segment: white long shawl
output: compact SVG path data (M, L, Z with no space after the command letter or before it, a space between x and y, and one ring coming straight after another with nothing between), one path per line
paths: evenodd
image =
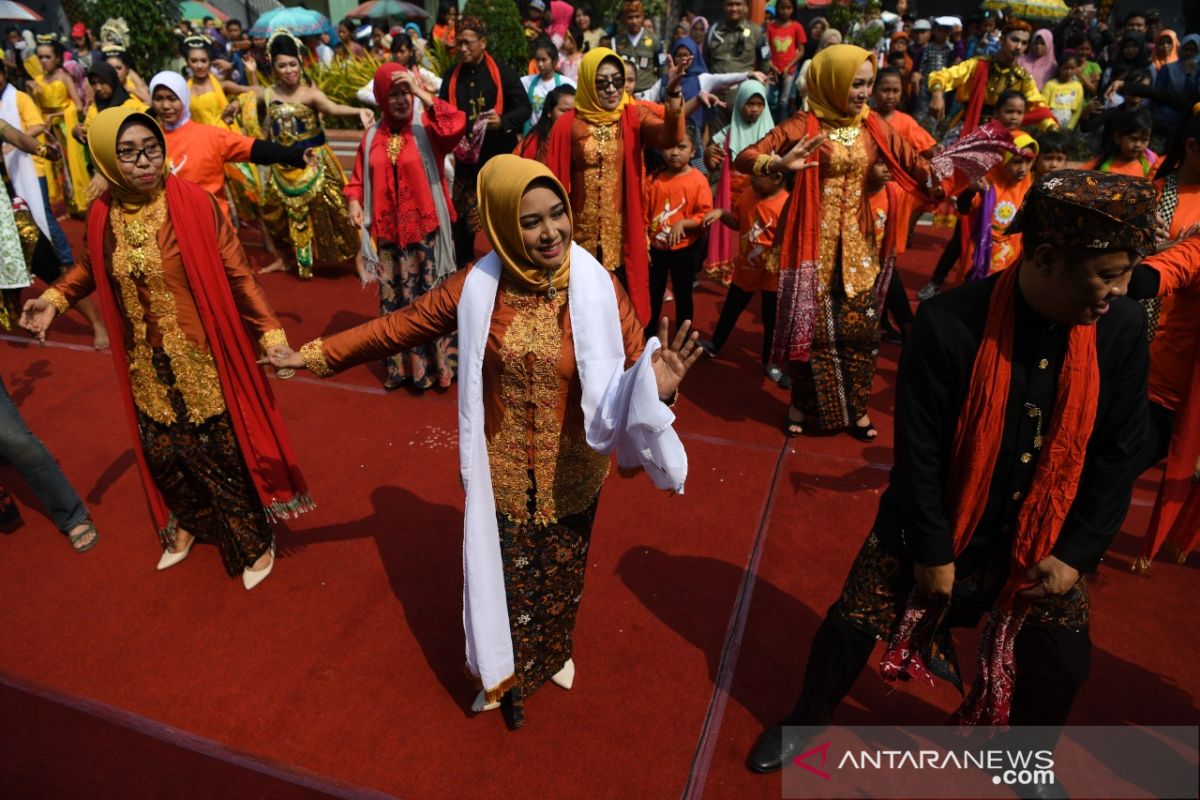
M587 443L601 455L615 452L621 468L643 467L657 487L683 493L687 470L686 452L672 426L674 414L659 398L650 358L661 344L652 337L638 361L628 372L616 296L609 273L583 248L572 243L568 304L572 326L576 363L582 389L582 405ZM483 399L483 358L502 269L500 258L493 252L479 261L466 279L458 308L460 383L458 396L460 467L466 493L463 612L467 665L486 691L494 693L510 682L515 672L496 513L486 438Z

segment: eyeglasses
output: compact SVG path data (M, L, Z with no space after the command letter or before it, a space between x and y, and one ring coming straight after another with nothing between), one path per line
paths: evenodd
M473 47L481 42L481 39L467 39L459 37L456 43L458 48L469 48Z
M605 91L611 87L620 90L624 88L626 81L624 75L619 75L610 79L599 77L595 78L594 84L597 91L601 92Z
M136 163L144 156L151 162L163 155L163 147L158 143L152 143L143 148L124 148L117 150L116 155L118 160L125 163Z

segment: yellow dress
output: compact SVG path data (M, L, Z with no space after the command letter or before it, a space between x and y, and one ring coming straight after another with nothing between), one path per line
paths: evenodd
M195 79L188 79L188 85L191 95L189 110L193 121L202 124L210 125L226 129L231 129L222 119L222 113L229 102L223 88L212 74L207 77L212 91L199 95L195 90Z
M147 112L148 106L138 98L131 94L123 104L119 107L132 109L137 112ZM99 112L97 106L93 103L88 108L82 126L86 131L90 126L92 122Z
M34 79L37 88L34 96L64 154L64 159L59 162L45 162L51 201L65 200L70 214L82 217L87 207L86 189L90 179L84 147L70 133L79 123L78 112L70 97L67 85L57 80L48 82L39 74Z
M343 195L344 173L325 138L318 114L307 105L272 99L271 91L267 90L267 134L271 140L285 146L306 142L319 149L319 161L316 167L294 168L278 165L262 168L269 171L262 211L263 218L276 241L289 241L295 250L300 278L311 278L313 262L338 263L351 259L359 248L358 232L349 222L347 204Z

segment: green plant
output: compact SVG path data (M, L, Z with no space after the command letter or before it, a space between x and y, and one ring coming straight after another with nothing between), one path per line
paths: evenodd
M457 52L438 39L431 40L427 49L431 70L439 76L443 75L457 62Z
M108 19L120 17L125 19L129 27L129 38L126 48L135 69L144 76L149 76L163 68L178 55L179 47L173 30L180 18L180 7L177 0L75 0L73 5L81 10L91 31L97 32Z
M327 66L318 64L305 67L304 75L308 82L323 92L332 102L353 106L362 106L357 97L357 91L372 80L375 73L382 62L372 57L367 57L362 59L336 60ZM357 128L359 123L356 119L348 119L326 116L323 121L327 128Z
M526 72L530 58L528 41L525 36L517 6L514 0L469 0L462 11L463 16L473 16L484 22L488 30L488 52L494 58L505 63L523 76Z

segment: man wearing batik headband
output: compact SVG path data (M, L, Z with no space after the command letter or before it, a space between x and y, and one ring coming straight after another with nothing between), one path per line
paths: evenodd
M467 132L454 152L456 163L452 193L457 219L454 225L454 244L459 268L474 260L475 238L482 228L477 208L476 187L478 174L487 161L499 154L512 152L516 147L518 136L531 114L530 102L518 75L507 65L488 54L488 34L485 22L475 17L462 17L457 24L455 45L459 55L458 63L445 73L438 97L467 116Z
M826 725L870 658L876 639L888 641L880 666L884 679L943 677L961 686L949 628L989 618L980 638L978 676L957 717L967 725L1062 725L1090 668L1088 573L1095 570L1126 513L1148 428L1146 318L1138 304L1125 296L1133 265L1153 240L1155 193L1147 181L1093 172L1051 172L1035 184L1009 230L1025 237L1020 264L922 303L902 354L897 381L894 464L872 531L813 641L799 703L791 715L761 736L748 762L752 770L774 771L805 747L805 726Z

